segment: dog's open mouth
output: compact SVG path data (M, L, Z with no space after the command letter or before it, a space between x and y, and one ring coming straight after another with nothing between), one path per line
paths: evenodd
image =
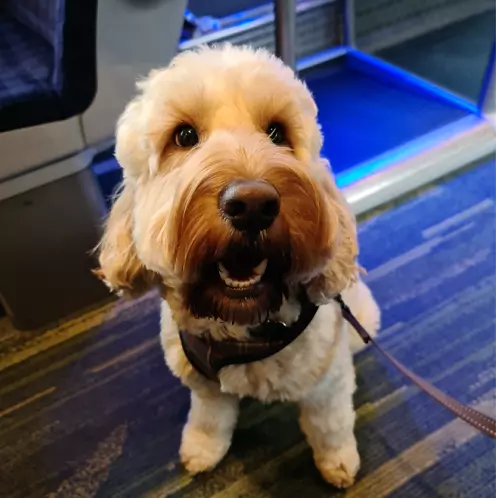
M250 261L234 260L232 259L218 262L217 266L219 277L226 287L226 292L230 294L233 298L249 296L256 290L257 285L261 283L264 276L267 270L268 264L268 259L264 258L259 263L254 263L253 259Z
M284 272L283 255L266 254L252 247L231 247L220 260L210 263L206 263L200 281L188 290L187 301L194 314L200 317L209 317L240 324L251 324L258 323L266 319L271 311L276 311L281 307L284 290L283 278Z

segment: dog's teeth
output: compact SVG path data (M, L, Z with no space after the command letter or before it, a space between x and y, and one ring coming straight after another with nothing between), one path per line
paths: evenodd
M254 275L254 276L247 280L245 281L249 284L247 285L252 285L259 282L261 279L262 275Z
M248 287L255 284L260 281L261 277L262 276L255 276L245 280L235 280L228 277L228 278L223 279L226 284L231 287L238 288L243 288Z
M228 286L233 287L237 287L237 282L234 280L228 277L224 279L224 281Z
M254 274L258 276L263 276L266 270L268 261L269 260L265 259L255 267L253 269Z
M222 280L226 281L226 279L229 279L229 273L225 267L222 263L219 263L218 265L218 269L220 276L222 279Z
M259 282L264 274L266 270L267 266L267 259L264 259L260 264L253 268L253 276L247 279L243 280L239 280L231 278L229 272L225 266L220 261L218 264L218 270L220 278L222 279L227 286L235 288L243 288L251 286Z
M254 271L256 274L249 278L244 280L238 280L231 278L228 271L222 263L218 263L218 269L219 275L226 285L233 288L243 288L248 287L255 284L259 282L263 276L263 271L265 271L266 263L262 262ZM262 269L262 273L259 273L261 268Z

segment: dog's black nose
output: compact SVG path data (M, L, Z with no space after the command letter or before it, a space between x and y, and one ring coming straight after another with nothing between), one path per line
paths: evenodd
M266 229L270 227L279 213L280 205L280 198L278 193L274 186L267 182L263 181L238 181L230 184L220 193L219 204L220 209L223 214L237 230L244 231L258 232Z

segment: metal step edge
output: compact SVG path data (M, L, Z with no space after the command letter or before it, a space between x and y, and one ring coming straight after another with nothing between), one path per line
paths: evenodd
M268 2L268 3L223 17L217 19L219 26L223 29L235 26L239 24L246 23L261 17L274 14L274 2ZM297 12L301 12L313 7L314 8L324 4L329 4L338 2L340 0L297 0Z
M333 24L332 20L336 18L335 14L336 10L335 0L311 0L297 4L296 47L297 59L337 45L341 35L337 29L333 29ZM237 45L249 44L255 48L265 48L272 52L275 52L275 36L274 13L270 12L250 21L209 33L205 35L181 42L179 46L179 51L183 51L196 48L203 45L217 45L228 42Z
M340 174L336 174L336 182L343 192L353 211L357 215L363 214L458 170L474 162L496 153L496 131L489 121L475 116L468 116L385 153Z
M379 14L373 10L357 11L355 17L355 29L357 37L357 46L363 50L372 53L444 27L471 16L490 11L494 6L491 0L479 0L472 2L466 2L460 5L433 6L433 9L416 15L421 22L412 23L410 19L370 31L360 28L367 18L372 19ZM219 20L220 24L225 27L205 35L181 42L179 46L179 51L197 48L202 45L219 44L224 42L239 43L250 43L264 36L268 39L262 44L269 50L274 50L273 32L274 28L274 16L272 3L229 16ZM309 15L313 11L336 7L337 0L308 0L297 3L297 31L301 37L305 37L304 17ZM324 10L319 17L320 23L328 23L329 32L320 36L313 36L316 41L314 48L305 51L305 55L309 55L320 50L338 46L330 40L335 41L339 34L335 32L334 19ZM384 15L394 13L391 6L377 6L376 11L384 10ZM311 34L315 33L312 25L308 30ZM328 44L323 48L324 41ZM260 46L259 42L254 46Z
M225 27L207 34L181 42L178 47L180 51L186 50L206 44L213 44L228 40L242 33L246 33L274 23L275 17L273 8L271 4L267 4L263 6L239 13L239 19L235 14L219 20L220 24L225 26ZM338 0L310 0L303 2L298 2L296 7L297 15L297 24L300 16L304 13L323 6L333 4Z

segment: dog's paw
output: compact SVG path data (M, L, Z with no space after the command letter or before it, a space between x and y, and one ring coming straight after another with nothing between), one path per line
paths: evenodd
M226 454L230 446L230 438L213 433L208 433L200 429L191 426L187 424L183 432L182 441L180 451L180 458L182 463L190 474L195 474L211 470L221 461Z
M355 441L336 449L330 450L324 455L315 456L316 465L324 479L331 484L339 488L346 488L354 484L355 478L360 466L360 458L357 450Z

